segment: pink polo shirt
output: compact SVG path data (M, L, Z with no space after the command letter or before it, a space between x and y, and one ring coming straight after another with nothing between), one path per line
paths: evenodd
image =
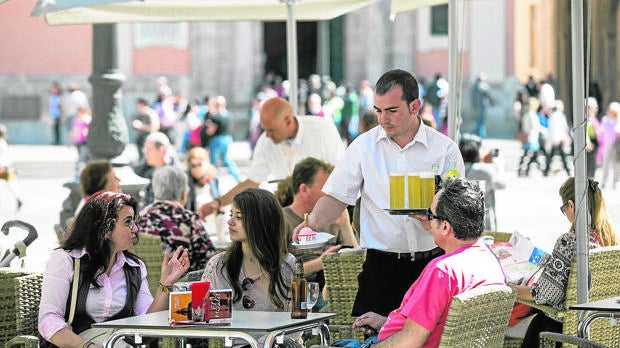
M452 298L456 295L465 291L479 286L506 283L504 272L495 256L480 238L474 245L464 246L451 253L439 257L431 261L425 268L420 276L405 294L400 307L390 313L386 322L379 332L378 340L382 341L402 329L408 318L432 333L423 347L438 347Z

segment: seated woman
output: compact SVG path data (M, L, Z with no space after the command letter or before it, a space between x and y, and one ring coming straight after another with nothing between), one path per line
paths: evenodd
M216 255L209 260L202 277L202 281L209 281L213 289L232 288L234 293L233 310L284 311L289 310L288 303L291 282L293 277L295 257L287 252L287 244L281 207L271 193L262 189L247 189L234 196L230 219L228 223L232 243L226 251Z
M175 166L162 166L154 172L152 180L152 188L154 196L154 202L144 207L140 212L140 217L137 223L139 230L144 233L160 236L162 243L163 250L172 252L181 246L189 250L190 266L191 271L204 269L207 259L215 250L197 213L189 210L184 207L187 196L187 176L182 168Z
M82 170L80 176L80 187L83 198L78 205L75 211L76 216L88 198L97 192L102 191L122 192L120 185L120 180L117 176L111 164L108 160L96 160L88 163Z
M289 300L290 286L294 273L295 256L287 252L287 244L282 209L272 193L262 189L249 188L237 194L233 199L231 214L228 224L232 243L225 252L216 255L209 260L201 280L211 282L211 289L233 289L233 311L289 311Z
M569 273L572 261L576 255L575 216L575 187L574 178L570 177L564 182L559 191L563 203L560 209L572 225L569 231L561 235L556 242L551 257L543 268L540 278L533 286L510 285L517 289L517 298L551 306L561 309L564 304ZM612 227L607 213L605 201L596 181L588 178L587 193L588 209L592 222L590 227L589 244L590 248L617 245L616 235ZM522 347L532 347L538 345L539 333L543 331L562 332L562 324L546 316L541 311L533 311L517 325L527 326ZM520 337L510 326L506 336L513 337Z
M60 248L53 250L45 270L38 319L38 329L44 339L59 347L101 347L105 331L95 339L91 339L97 329L90 329L90 324L164 310L168 307L168 293L174 282L186 272L189 267L188 251L179 246L172 255L166 251L162 264L160 286L154 297L150 294L146 277L146 266L138 257L128 251L138 242L137 227L135 223L137 204L129 195L107 191L103 191L91 196L77 216ZM74 263L76 259L80 260L79 286L76 294L77 298L74 317L71 328L66 323L69 316L72 283L74 279Z

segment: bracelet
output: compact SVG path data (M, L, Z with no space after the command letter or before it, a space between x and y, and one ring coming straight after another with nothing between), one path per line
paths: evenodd
M215 198L214 201L217 202L218 206L218 208L222 207L222 202L220 198L218 197L219 198Z
M85 342L82 346L82 348L87 348L91 346L94 346L95 344L94 342L90 341L85 341Z
M159 282L158 286L158 290L161 290L163 293L168 294L169 294L172 288L172 286L166 286L160 282ZM85 348L87 347L82 347Z

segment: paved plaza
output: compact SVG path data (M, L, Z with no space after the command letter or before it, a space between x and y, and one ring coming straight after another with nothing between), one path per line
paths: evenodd
M66 146L11 145L11 156L18 171L18 180L17 185L22 194L24 204L20 211L16 212L15 204L4 182L0 181L0 224L12 219L21 219L35 226L39 233L39 237L28 249L25 266L35 270L43 270L50 250L59 246L52 226L59 222L59 214L63 200L67 197L69 191L62 185L73 179L75 161L78 155L74 148ZM566 174L561 171L544 178L538 170L533 169L529 177L517 177L516 172L518 160L521 154L520 143L514 140L486 139L483 146L490 148L498 148L506 170L505 175L507 188L496 192L496 207L498 219L498 230L509 232L518 231L527 236L538 246L548 251L552 249L554 240L569 228L569 223L559 210L561 203L558 193L559 187L566 178ZM617 229L620 221L620 196L617 190L608 189L604 190L608 210ZM231 148L231 154L240 166L242 173L249 163L250 151L248 142L235 142ZM7 250L13 241L24 237L20 230L14 228L9 236L0 235L0 251ZM232 177L228 175L225 168L220 168L222 189L225 193L234 183ZM135 147L130 145L124 155L129 159L134 159L137 155Z

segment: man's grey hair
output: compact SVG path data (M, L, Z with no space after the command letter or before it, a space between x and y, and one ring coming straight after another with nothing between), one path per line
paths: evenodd
M167 149L171 146L170 140L169 140L168 136L161 132L152 132L146 137L145 142L152 142L157 146L155 147L159 148L163 146Z
M157 168L154 172L152 179L152 184L154 199L159 200L181 201L182 198L187 189L188 181L187 175L181 167L171 165L167 165Z
M436 215L445 218L452 226L456 238L460 240L468 240L478 238L482 235L484 228L485 200L484 193L476 182L462 177L451 177L444 181L437 204L436 211Z

